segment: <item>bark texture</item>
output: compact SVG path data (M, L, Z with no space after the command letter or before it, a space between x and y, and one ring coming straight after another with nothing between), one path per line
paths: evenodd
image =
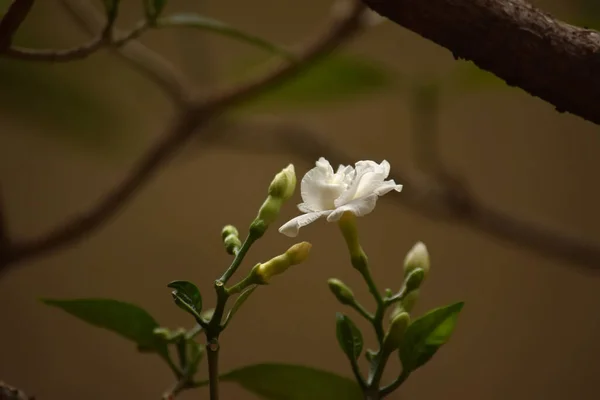
M558 112L569 112L600 125L600 32L573 26L558 20L522 0L362 0L370 8L400 25L450 50L455 57L473 61L479 67L493 73L504 80L508 85L518 87L554 105Z

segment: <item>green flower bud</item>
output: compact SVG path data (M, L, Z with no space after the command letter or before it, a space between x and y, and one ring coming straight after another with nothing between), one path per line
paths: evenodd
M408 277L410 273L414 270L418 268L422 269L424 273L424 278L426 278L429 272L430 266L430 260L428 252L426 247L424 243L418 241L411 249L407 254L404 261L404 276Z
M413 310L416 303L419 297L420 292L418 288L408 293L400 303L402 307L405 311L409 313Z
M264 263L257 264L251 271L251 280L258 284L268 284L271 278L276 275L283 273L290 267L294 265L299 264L306 260L312 246L309 242L302 242L290 247L285 253L275 257Z
M234 255L241 247L241 242L239 238L234 235L230 235L224 238L224 245L228 254Z
M223 227L221 234L222 236L222 240L225 241L225 240L228 236L232 236L239 237L239 233L235 226L231 225L225 225L227 226Z
M404 334L410 323L410 318L409 314L405 312L402 312L397 315L392 320L388 331L384 338L382 349L384 353L388 354L396 350L400 345L404 336Z
M406 291L409 293L414 290L418 289L421 285L425 278L425 273L423 269L417 268L412 271L406 278L405 283Z
M354 303L354 295L351 289L341 281L337 279L333 278L328 280L328 284L331 291L340 303L346 305L350 305Z
M282 198L268 196L267 198L259 210L256 221L261 221L263 225L265 230L273 222L274 222L279 215L281 207L283 203Z
M276 198L286 201L290 199L294 193L296 185L296 179L295 170L293 164L289 164L287 167L277 174L271 183L268 190L269 195Z

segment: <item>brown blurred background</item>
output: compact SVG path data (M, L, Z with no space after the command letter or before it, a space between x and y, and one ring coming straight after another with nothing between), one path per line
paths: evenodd
M187 147L111 221L79 244L12 270L0 280L0 378L42 399L155 399L172 383L171 373L157 357L138 354L131 343L38 303L37 298L111 297L142 305L167 327L190 326L189 318L173 306L166 283L176 278L198 282L207 303L212 302L212 282L229 262L220 242L220 227L229 222L243 230L254 216L273 174L292 161L300 177L314 162L290 154L211 147L198 140ZM382 198L373 214L358 221L379 287L399 288L404 254L418 239L427 243L432 259L432 271L417 312L463 299L467 303L452 341L391 398L423 399L446 398L501 400L598 398L597 376L600 371L600 274L499 241L470 228L425 218L389 199L399 193ZM600 192L598 185L600 134L598 127L573 116L556 113L553 107L520 91L487 80L466 90L452 88L452 74L467 63L454 61L450 53L391 23L384 23L354 40L343 51L384 67L394 78L390 86L351 99L294 107L262 107L259 114L291 121L322 134L343 151L359 159L390 160L392 172L413 168L407 88L418 76L444 80L439 116L441 157L447 166L467 179L481 201L518 218L600 242ZM28 237L41 233L90 206L121 178L133 161L161 134L174 110L153 85L112 54L104 50L86 60L67 64L43 65L1 60L0 179L13 234ZM371 304L363 282L349 265L343 242L335 226L322 221L302 230L300 238L314 243L311 261L283 275L254 294L222 337L222 370L259 362L288 362L320 367L351 377L350 369L334 338L334 312L341 309L327 290L326 278L337 277L348 283L365 303ZM292 44L312 33L331 9L329 1L227 1L171 1L168 11L187 10L205 13L280 43ZM264 54L260 50L217 36L189 30L150 32L143 40L179 64L202 87L225 79L228 71ZM55 0L37 4L20 34L19 43L50 47L69 47L87 39ZM292 241L273 230L251 250L243 270L287 248ZM571 22L582 16L579 2L549 0L535 3ZM141 15L137 2L127 3L121 25L126 28ZM223 388L226 399L254 399L229 383ZM286 208L280 223L295 215L299 195ZM207 389L184 393L183 399L208 398Z

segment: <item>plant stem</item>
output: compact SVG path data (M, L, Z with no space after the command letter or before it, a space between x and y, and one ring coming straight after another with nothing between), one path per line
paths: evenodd
M219 400L219 380L218 361L218 357L220 345L219 346L218 338L213 338L208 341L206 347L208 366L209 382L210 400Z
M380 398L384 398L385 397L394 391L404 383L408 377L409 377L410 373L406 373L403 371L400 376L398 376L396 380L392 383L390 385L383 387L380 391Z
M355 301L351 303L350 302L350 307L357 311L361 316L372 323L374 318L374 316L370 313L359 303Z
M253 237L252 235L248 235L238 252L236 254L231 264L228 268L218 280L225 284L237 270L249 249L257 238Z

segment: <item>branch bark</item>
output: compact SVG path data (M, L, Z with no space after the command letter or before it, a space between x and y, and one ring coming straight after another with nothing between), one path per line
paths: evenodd
M455 57L473 61L477 66L492 73L505 80L508 85L518 87L554 105L558 112L569 112L600 125L600 32L576 27L560 21L523 0L361 0L370 8L400 25L450 50Z
M0 51L6 49L11 45L13 36L30 12L35 0L15 0L11 5L0 22Z

